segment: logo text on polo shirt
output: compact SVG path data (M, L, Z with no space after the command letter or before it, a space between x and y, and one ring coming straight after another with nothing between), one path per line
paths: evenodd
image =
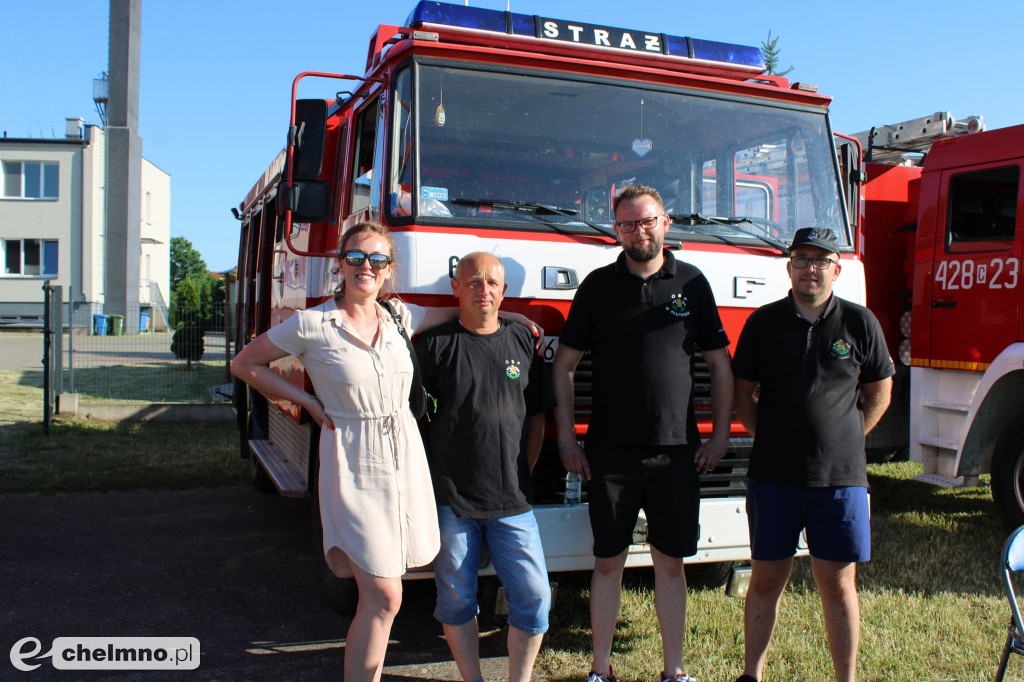
M686 317L690 315L690 311L688 310L686 297L681 294L672 294L670 303L666 308L671 314L677 317Z
M846 341L841 338L833 342L830 349L830 353L833 357L841 359L849 359L852 350L852 346Z
M505 373L507 377L513 380L519 378L521 371L519 367L520 362L513 360L506 360L506 368Z

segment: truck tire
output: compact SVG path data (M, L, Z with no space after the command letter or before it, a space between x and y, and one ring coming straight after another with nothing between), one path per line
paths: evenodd
M727 584L730 574L735 562L717 562L715 563L707 563L685 564L684 569L688 589L695 590L703 590L723 588Z
M1024 411L1009 421L999 437L993 455L991 470L991 489L997 512L1008 530L1012 530L1024 524Z
M316 578L325 599L330 607L340 615L349 616L354 615L358 600L358 591L354 578L340 578L335 575L327 564L323 549L323 531L320 512L318 480L319 474L319 451L320 429L314 422L311 427L309 450L307 481L310 498L311 530L312 550L316 559Z

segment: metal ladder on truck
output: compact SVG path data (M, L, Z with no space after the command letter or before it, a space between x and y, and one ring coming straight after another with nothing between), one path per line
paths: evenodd
M945 139L984 131L983 116L970 116L958 122L949 112L937 112L931 115L895 124L872 127L869 131L858 133L854 135L861 143L865 161L903 165L920 165L921 159L909 158L907 154L925 154L934 142Z

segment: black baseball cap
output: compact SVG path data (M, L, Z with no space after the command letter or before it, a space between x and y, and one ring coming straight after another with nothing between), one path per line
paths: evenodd
M839 253L840 246L838 240L833 232L827 229L812 227L800 228L795 234L790 247L790 251L796 247L806 245L820 248L826 251L834 253Z

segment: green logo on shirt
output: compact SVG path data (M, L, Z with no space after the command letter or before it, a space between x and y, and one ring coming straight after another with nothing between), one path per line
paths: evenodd
M511 379L516 379L521 375L521 371L516 361L512 360L511 361L507 360L506 363L508 365L505 371L507 377Z
M843 339L839 339L831 345L831 356L841 359L848 359L852 350L850 344Z
M685 317L689 315L689 311L687 307L687 299L681 294L671 294L671 302L667 308L670 313L678 317Z

